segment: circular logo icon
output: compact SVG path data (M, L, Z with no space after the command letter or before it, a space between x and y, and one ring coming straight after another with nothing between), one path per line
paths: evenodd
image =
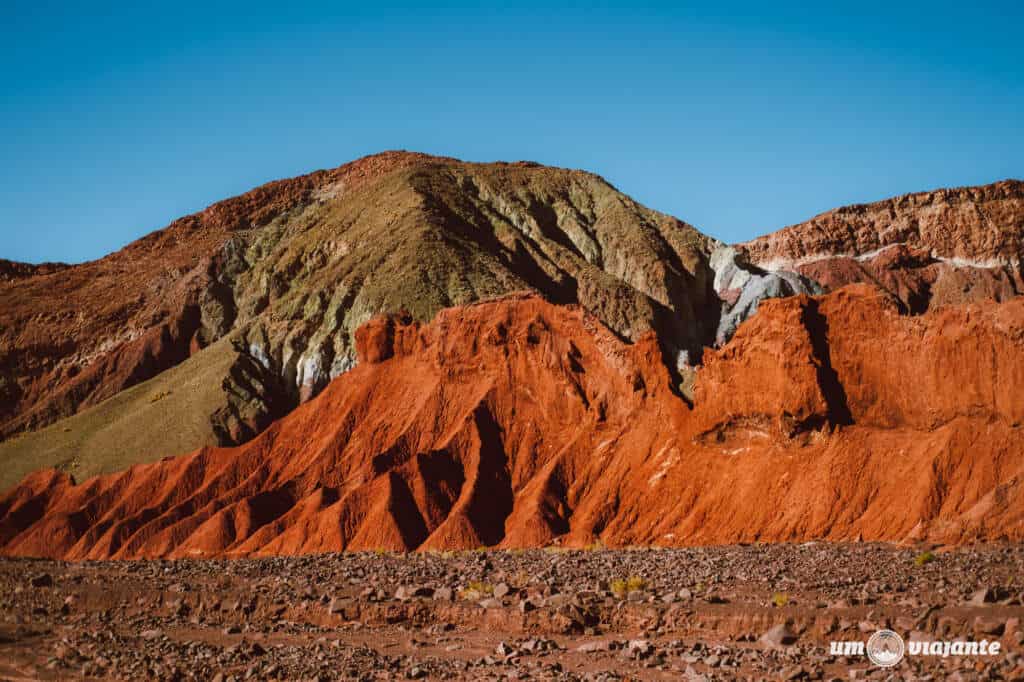
M905 655L905 643L899 634L891 630L886 629L875 632L869 639L866 646L866 653L871 662L880 667L892 667L899 663Z

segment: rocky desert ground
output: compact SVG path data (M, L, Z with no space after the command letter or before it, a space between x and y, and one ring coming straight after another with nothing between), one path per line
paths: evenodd
M0 560L0 679L321 680L362 679L675 680L679 679L822 680L874 679L963 680L1021 679L1023 675L1024 549L1018 545L965 546L955 549L863 544L806 543L674 549L474 551L423 553L370 552L233 560L169 560L71 563L26 559ZM908 656L891 670L875 666L864 656L830 655L829 641L863 641L880 628L892 628L906 639L999 641L1003 649L996 656Z

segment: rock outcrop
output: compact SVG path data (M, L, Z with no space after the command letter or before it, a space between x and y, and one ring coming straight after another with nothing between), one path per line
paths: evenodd
M941 306L986 300L1006 300L1024 291L1021 264L1024 253L1024 181L1009 180L985 186L942 190L905 195L879 202L840 208L742 245L752 264L769 271L792 269L833 290L853 282L873 283L891 293L911 312L920 312Z
M655 330L671 367L680 352L696 355L713 336L718 307L706 258L714 242L679 220L643 207L593 174L523 163L479 164L393 151L359 160L339 168L270 184L180 220L99 261L73 266L2 266L0 284L0 438L0 460L29 455L36 466L59 465L79 476L111 470L102 437L101 403L175 366L182 381L202 380L222 387L219 399L194 402L186 392L155 389L139 393L137 402L120 404L120 424L133 420L136 433L152 433L153 442L140 449L140 462L163 453L163 436L147 421L150 401L158 395L163 411L177 415L186 451L203 445L244 443L355 364L353 336L357 327L379 313L405 311L424 322L441 310L521 290L534 290L555 303L578 303L626 340ZM217 363L198 356L214 345L235 359L218 378L209 374ZM81 418L50 431L41 428L81 412ZM58 455L54 441L70 443ZM14 483L0 475L0 488Z
M730 340L741 323L756 313L759 303L764 300L803 294L813 296L824 292L817 282L797 273L783 270L767 271L752 265L747 261L745 253L730 246L720 246L712 252L709 263L715 274L714 288L722 303L720 318L715 337L715 344L720 346Z
M535 546L555 542L578 546L599 539L607 545L715 543L831 539L967 541L975 538L1024 540L1024 399L1015 388L1024 377L1024 300L963 306L914 317L900 314L898 302L878 289L860 286L825 296L766 300L723 349L710 352L697 377L693 409L675 395L653 332L629 344L580 307L554 305L531 295L444 310L426 326L408 316L373 318L355 334L359 363L319 395L242 447L212 449L76 483L60 471L38 471L0 499L0 551L5 554L81 558L290 554L348 549L410 549Z

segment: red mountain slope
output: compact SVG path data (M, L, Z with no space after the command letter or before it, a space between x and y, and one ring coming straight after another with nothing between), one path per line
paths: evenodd
M988 300L1006 300L1024 291L1021 264L1024 253L1024 181L1008 180L983 186L946 189L905 195L869 204L854 205L829 211L807 221L756 239L743 245L753 263L767 269L795 270L832 289L854 282L874 283L898 297L913 313L950 304Z
M1015 388L1024 377L1024 302L975 305L914 317L900 316L890 297L863 286L818 298L798 297L763 302L759 312L698 373L694 410L674 395L653 334L628 346L582 311L525 295L443 311L429 324L377 317L356 334L360 364L257 438L234 449L205 448L195 453L75 484L53 470L35 473L0 500L0 550L3 554L82 558L280 554L371 548L411 549L587 543L598 537L608 545L776 541L927 538L955 543L977 537L1024 539L1023 399Z

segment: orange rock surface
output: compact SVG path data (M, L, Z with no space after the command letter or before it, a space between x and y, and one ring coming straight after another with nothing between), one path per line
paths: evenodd
M264 555L381 548L402 550L585 544L599 539L607 545L728 543L741 541L912 540L1024 539L1023 441L1024 302L971 304L913 317L900 315L892 298L876 289L859 284L819 298L798 297L766 301L725 348L708 352L697 376L693 409L674 393L653 334L627 345L576 306L556 306L528 294L442 311L429 325L398 318L375 318L357 332L359 365L245 446L209 449L76 484L56 470L37 472L0 498L0 553L76 559Z

